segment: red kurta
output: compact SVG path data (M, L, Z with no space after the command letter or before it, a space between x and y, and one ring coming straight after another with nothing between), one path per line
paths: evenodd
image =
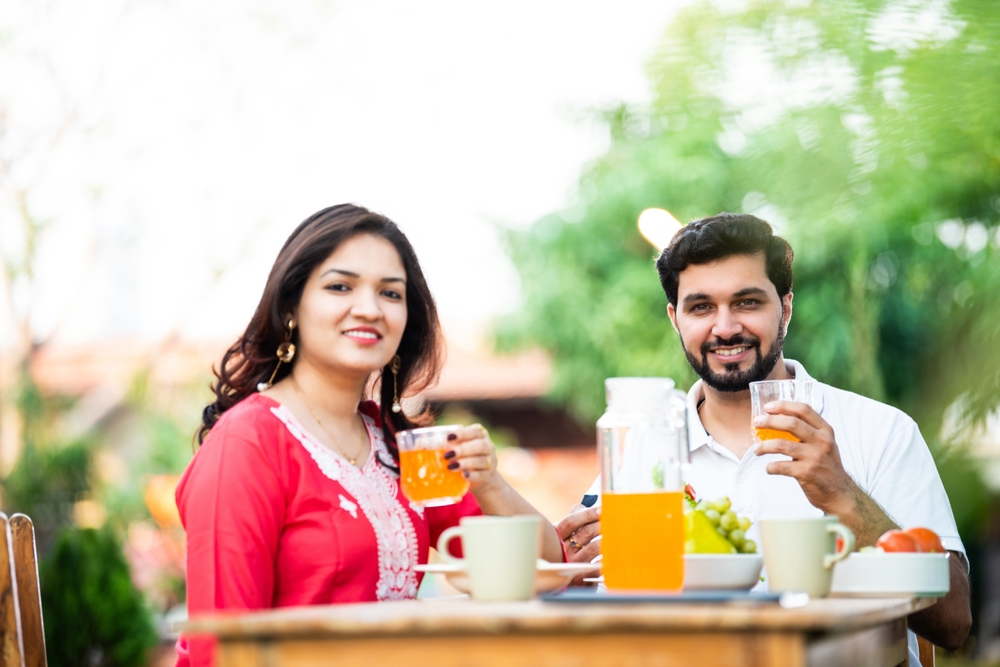
M253 394L223 414L189 464L177 488L176 500L187 535L187 606L191 616L213 610L235 610L414 598L423 575L413 568L427 561L428 551L443 530L465 516L481 513L471 493L456 505L425 509L408 502L399 489L398 476L375 459L392 462L379 425L378 406L368 401L359 406L371 442L371 454L361 470L314 439L287 409L268 397ZM212 641L179 639L178 666L211 665Z

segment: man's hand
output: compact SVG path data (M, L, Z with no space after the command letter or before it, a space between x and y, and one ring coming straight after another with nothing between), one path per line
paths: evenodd
M854 483L843 467L832 427L806 403L787 401L775 401L765 405L764 409L768 414L756 417L753 423L754 428L765 428L788 432L797 437L801 442L779 439L766 440L758 445L756 451L757 455L772 454L783 454L791 457L792 461L775 461L768 464L766 469L768 473L788 476L796 479L810 503L828 514L840 514L850 507L853 500Z
M569 514L556 524L557 531L565 546L569 562L592 562L600 553L600 507L586 508L582 505L576 505ZM584 573L574 578L570 585L583 585L582 578L593 576L593 573Z

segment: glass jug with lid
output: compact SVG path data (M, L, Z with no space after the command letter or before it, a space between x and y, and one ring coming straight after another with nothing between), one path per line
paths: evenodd
M605 381L608 408L597 424L602 481L602 566L606 586L611 589L680 590L683 584L683 553L684 545L682 472L689 460L684 393L675 390L673 381L668 378L641 378L610 378Z

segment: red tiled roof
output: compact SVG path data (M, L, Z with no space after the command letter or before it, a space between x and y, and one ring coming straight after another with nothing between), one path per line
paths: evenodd
M211 368L219 363L230 341L197 341L176 340L154 344L136 341L107 341L82 345L51 345L38 350L30 368L37 384L44 392L81 396L100 387L127 385L135 374L145 367L150 368L152 384L173 386L211 379ZM519 398L536 398L545 394L552 366L547 356L539 350L506 356L456 345L449 345L447 358L438 384L426 392L426 398L437 401Z

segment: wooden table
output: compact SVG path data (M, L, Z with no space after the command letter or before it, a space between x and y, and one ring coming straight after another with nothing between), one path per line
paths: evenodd
M388 665L403 667L525 666L540 667L665 667L845 665L856 667L898 665L906 660L906 616L934 604L935 600L899 598L885 599L817 598L798 609L784 609L776 604L612 603L479 603L468 600L448 599L284 609L230 616L202 617L180 625L181 632L214 634L219 640L218 667L302 667L314 665L345 667Z

